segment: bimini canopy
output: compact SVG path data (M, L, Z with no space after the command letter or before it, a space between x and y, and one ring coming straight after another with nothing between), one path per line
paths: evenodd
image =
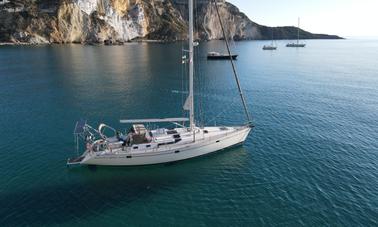
M116 130L113 128L105 124L100 124L98 128L98 131L102 138L104 138L104 139L108 137L104 134L105 129L109 129L115 133L113 134L116 134Z

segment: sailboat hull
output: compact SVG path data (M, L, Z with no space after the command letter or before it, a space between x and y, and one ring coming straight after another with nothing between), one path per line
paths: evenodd
M277 47L273 46L265 46L264 45L263 50L277 50Z
M286 47L304 47L307 45L305 44L297 44L293 43L291 44L287 44Z
M137 154L129 154L125 153L102 155L95 155L87 154L80 164L89 165L123 166L128 166L147 165L173 162L197 157L205 155L230 147L241 144L245 141L251 129L250 127L244 127L230 133L226 133L223 135L217 136L211 139L199 139L194 142L183 144L176 144L164 147L155 150Z

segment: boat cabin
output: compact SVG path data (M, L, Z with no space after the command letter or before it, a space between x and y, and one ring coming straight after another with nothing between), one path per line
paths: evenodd
M129 141L129 144L137 144L150 143L152 139L150 134L143 124L134 124L130 129L127 136L126 141Z

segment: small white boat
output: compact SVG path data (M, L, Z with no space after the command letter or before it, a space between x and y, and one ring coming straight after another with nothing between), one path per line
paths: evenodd
M196 157L207 154L233 146L241 144L245 141L252 128L250 115L241 89L239 80L232 59L230 59L234 71L234 75L244 109L247 120L244 124L233 126L213 126L199 127L195 125L194 110L194 88L193 90L194 62L193 17L193 0L189 0L189 50L185 51L190 57L183 56L183 64L189 64L189 94L184 104L183 109L189 111L189 117L154 119L146 119L120 120L120 123L131 124L130 129L122 133L107 125L101 123L97 129L92 127L84 120L77 122L74 133L76 140L76 146L78 153L80 148L79 140L83 140L85 149L82 155L75 158L68 159L67 165L81 164L86 165L127 166L144 165L164 163L177 161ZM145 127L144 123L159 123L162 122L171 122L174 128L161 128L150 130ZM231 52L226 39L227 49L229 56ZM223 27L217 6L216 6L218 17ZM105 131L112 131L112 135L108 136ZM189 125L185 126L185 122L189 122Z

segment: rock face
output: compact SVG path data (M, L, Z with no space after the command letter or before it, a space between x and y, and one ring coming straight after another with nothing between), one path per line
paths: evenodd
M33 43L102 43L106 40L113 40L121 42L139 39L146 39L166 41L182 40L187 38L187 0L181 0L18 0L8 1L0 0L0 42L11 42L16 43L20 42ZM222 0L218 0L218 7L227 32L227 36L238 40L251 39L270 39L273 28L277 39L291 39L296 37L296 28L292 27L271 28L259 25L250 20L233 5ZM209 40L223 38L214 4L207 0L197 0L195 11L196 20L195 25L197 38ZM316 35L301 30L301 38L340 38L336 36Z

